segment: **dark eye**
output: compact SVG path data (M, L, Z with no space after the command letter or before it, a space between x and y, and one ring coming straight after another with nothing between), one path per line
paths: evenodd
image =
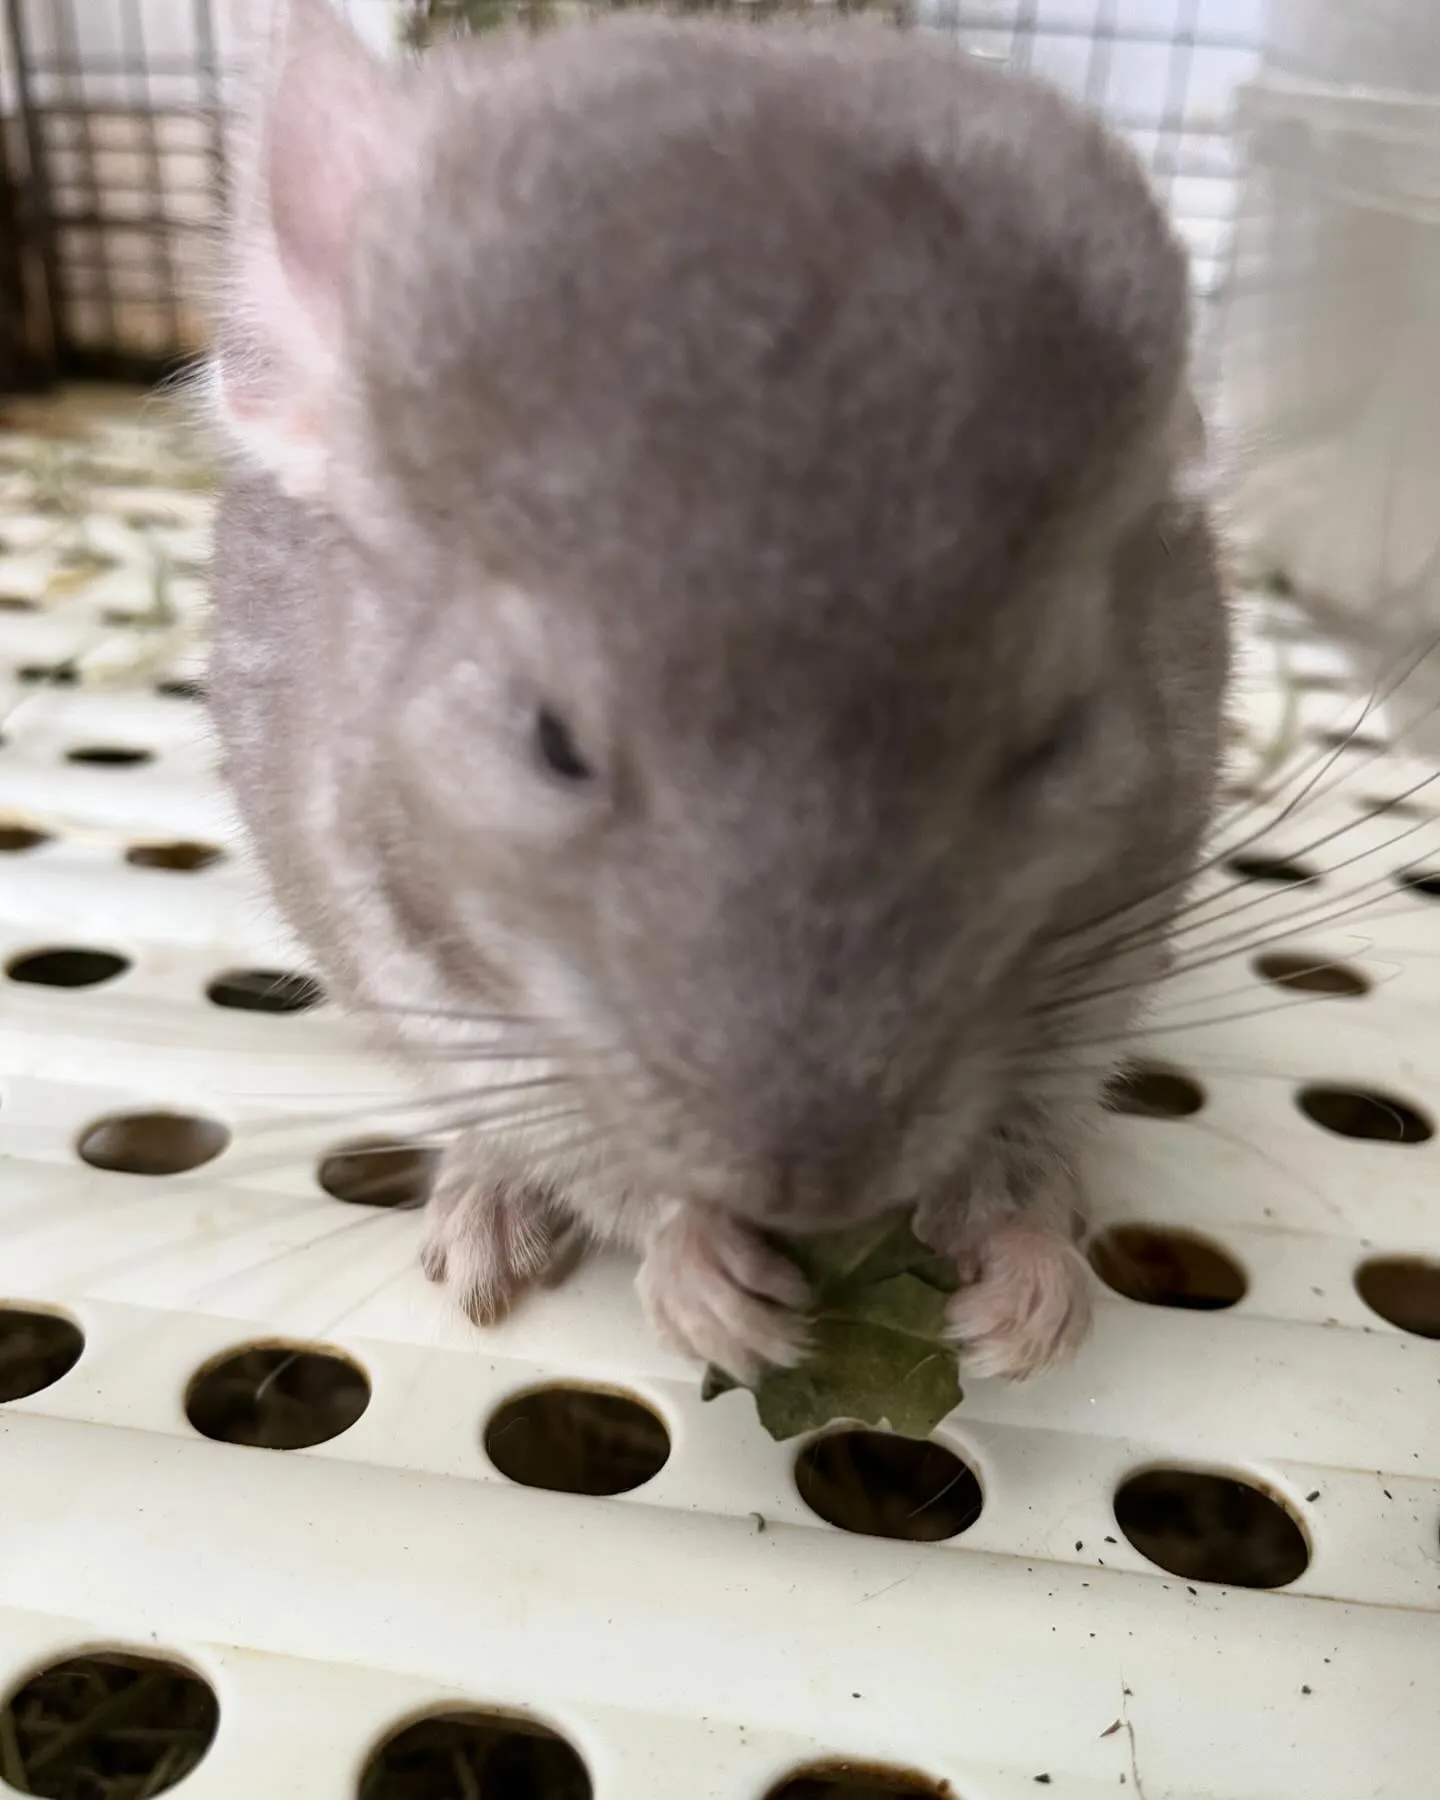
M566 724L547 708L542 708L537 715L535 725L535 744L541 762L552 775L567 782L577 783L590 780L595 772L578 750Z
M1089 708L1085 700L1076 700L1068 705L1032 743L1005 767L1002 777L1003 786L1010 787L1041 778L1074 751L1086 732L1089 722Z

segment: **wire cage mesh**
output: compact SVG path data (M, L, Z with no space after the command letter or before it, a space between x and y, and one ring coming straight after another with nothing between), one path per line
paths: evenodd
M240 43L267 0L4 0L9 67L0 95L8 113L15 269L0 284L14 312L25 297L27 342L48 346L51 365L68 375L146 376L189 358L204 346L207 258L223 185L225 105ZM951 33L977 51L1048 75L1107 114L1131 137L1169 199L1195 256L1197 287L1212 292L1221 268L1237 178L1229 124L1232 96L1259 56L1263 0L679 0L680 9L762 17L774 11L869 11L911 26ZM350 0L347 9L375 41L399 47L455 25L478 29L512 21L538 29L574 11L594 12L624 0Z
M204 339L201 305L207 227L212 226L222 172L220 54L209 0L100 0L7 0L11 97L22 172L20 222L31 287L45 311L55 364L67 374L111 376L147 375L194 351Z

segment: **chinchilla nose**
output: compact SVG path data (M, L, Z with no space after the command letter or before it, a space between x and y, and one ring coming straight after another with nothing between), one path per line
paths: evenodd
M720 1082L709 1090L708 1120L712 1141L726 1152L720 1161L737 1179L736 1208L779 1230L820 1231L843 1226L866 1214L899 1159L910 1111L897 1094L886 1095L868 1069L837 1078L834 1070L811 1069L798 1059L770 1060L763 1074L751 1067L745 1081Z
M820 1152L781 1152L770 1155L761 1184L763 1196L760 1209L767 1222L782 1230L821 1231L845 1225L866 1209L863 1201L872 1188L877 1161L873 1148L857 1139L852 1145Z

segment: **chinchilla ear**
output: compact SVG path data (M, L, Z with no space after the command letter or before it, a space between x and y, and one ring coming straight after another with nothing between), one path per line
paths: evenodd
M232 186L210 378L211 399L227 439L244 459L270 472L285 490L299 497L318 488L323 470L325 420L336 378L343 300L352 259L358 211L398 119L398 75L373 54L327 0L269 0L267 25L256 36L254 62L235 129Z

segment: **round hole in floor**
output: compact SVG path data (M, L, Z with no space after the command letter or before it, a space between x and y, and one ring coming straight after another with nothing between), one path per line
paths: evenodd
M1299 1523L1280 1502L1260 1488L1229 1475L1185 1468L1155 1468L1132 1475L1121 1484L1113 1500L1116 1522L1131 1545L1149 1561L1183 1580L1268 1589L1286 1586L1303 1574L1309 1563L1309 1545Z
M78 673L73 664L25 664L16 669L16 677L22 683L28 685L47 685L61 687L78 685Z
M1330 730L1316 733L1316 741L1324 748L1341 751L1349 750L1374 753L1382 752L1389 748L1387 740L1371 731L1357 729L1352 731Z
M1429 899L1440 899L1440 870L1415 869L1399 873L1396 878L1402 886Z
M18 854L31 850L51 841L47 834L32 828L15 825L2 825L0 829L0 854Z
M484 1449L497 1470L513 1482L527 1487L602 1497L632 1492L657 1476L670 1458L671 1442L665 1423L648 1406L628 1395L585 1387L556 1385L513 1396L497 1409L485 1428Z
M191 679L171 678L157 682L155 688L157 695L166 698L189 701L203 701L206 697L206 689L202 682Z
M1360 998L1372 989L1369 979L1350 965L1330 960L1318 953L1288 952L1270 952L1255 958L1252 967L1262 979L1291 991L1333 997Z
M33 1676L4 1704L0 1730L9 1747L3 1773L19 1793L55 1800L145 1800L172 1790L195 1770L211 1747L219 1722L219 1705L212 1688L196 1674L159 1658L116 1653L82 1655L49 1665Z
M533 1800L592 1800L593 1786L579 1753L555 1732L530 1720L472 1711L433 1716L411 1723L388 1738L369 1759L359 1783L358 1800Z
M211 1362L193 1377L186 1392L185 1411L192 1426L208 1439L273 1450L298 1450L330 1441L352 1427L368 1407L371 1391L369 1380L356 1363L333 1351L300 1344L275 1343L240 1347Z
M1355 1273L1355 1287L1360 1297L1371 1310L1403 1331L1429 1339L1440 1339L1440 1263L1420 1257L1391 1256L1368 1259Z
M796 1459L794 1477L799 1496L816 1515L840 1529L856 1534L921 1542L944 1541L959 1535L978 1520L983 1506L982 1490L975 1472L951 1450L938 1443L909 1439L881 1431L854 1428L830 1432L806 1446Z
M1179 1071L1159 1064L1135 1064L1114 1074L1106 1084L1104 1097L1107 1108L1116 1113L1152 1119L1177 1119L1191 1116L1201 1110L1205 1102L1205 1091L1195 1080Z
M19 983L69 989L89 988L115 979L131 966L128 958L112 952L78 947L56 947L27 953L11 959L4 967L8 979Z
M1193 1233L1138 1223L1116 1224L1098 1233L1089 1247L1089 1260L1097 1275L1113 1291L1142 1304L1197 1311L1214 1311L1229 1308L1242 1299L1248 1287L1243 1269L1224 1249Z
M84 1336L78 1326L62 1315L19 1307L0 1307L0 1403L14 1401L46 1389L62 1379L78 1362L84 1347Z
M72 575L91 578L121 567L120 559L112 554L100 551L87 544L79 544L61 551L57 558L57 567ZM66 592L75 592L75 587L66 587Z
M873 1764L848 1761L831 1761L802 1771L770 1790L765 1800L954 1800L954 1789L948 1782L933 1780L922 1774Z
M309 1011L321 1004L324 998L323 990L313 978L293 972L264 969L231 969L214 978L206 988L207 998L217 1006L228 1009L286 1015Z
M154 753L147 749L116 745L84 745L73 748L66 752L66 760L74 764L104 767L131 767L146 764L154 760Z
M136 867L186 873L199 872L223 860L224 852L217 847L196 841L177 840L170 842L133 845L125 851L125 862Z
M1436 817L1436 808L1432 805L1427 805L1406 794L1392 796L1371 794L1353 797L1352 804L1367 817L1377 817L1404 818L1416 820L1427 820Z
M230 1131L220 1122L198 1116L161 1111L110 1115L93 1123L81 1135L76 1146L81 1159L92 1166L104 1170L147 1176L173 1176L198 1168L218 1157L230 1144Z
M414 1209L423 1205L429 1194L440 1152L434 1148L378 1138L352 1141L329 1152L318 1165L317 1178L322 1189L332 1197L348 1203L383 1208Z
M1226 867L1232 873L1246 880L1285 886L1312 884L1318 881L1319 875L1307 865L1285 857L1260 854L1241 854L1227 860Z
M1297 1104L1306 1117L1329 1132L1346 1138L1410 1146L1428 1141L1434 1134L1433 1123L1412 1105L1395 1096L1381 1091L1312 1083L1297 1094Z

